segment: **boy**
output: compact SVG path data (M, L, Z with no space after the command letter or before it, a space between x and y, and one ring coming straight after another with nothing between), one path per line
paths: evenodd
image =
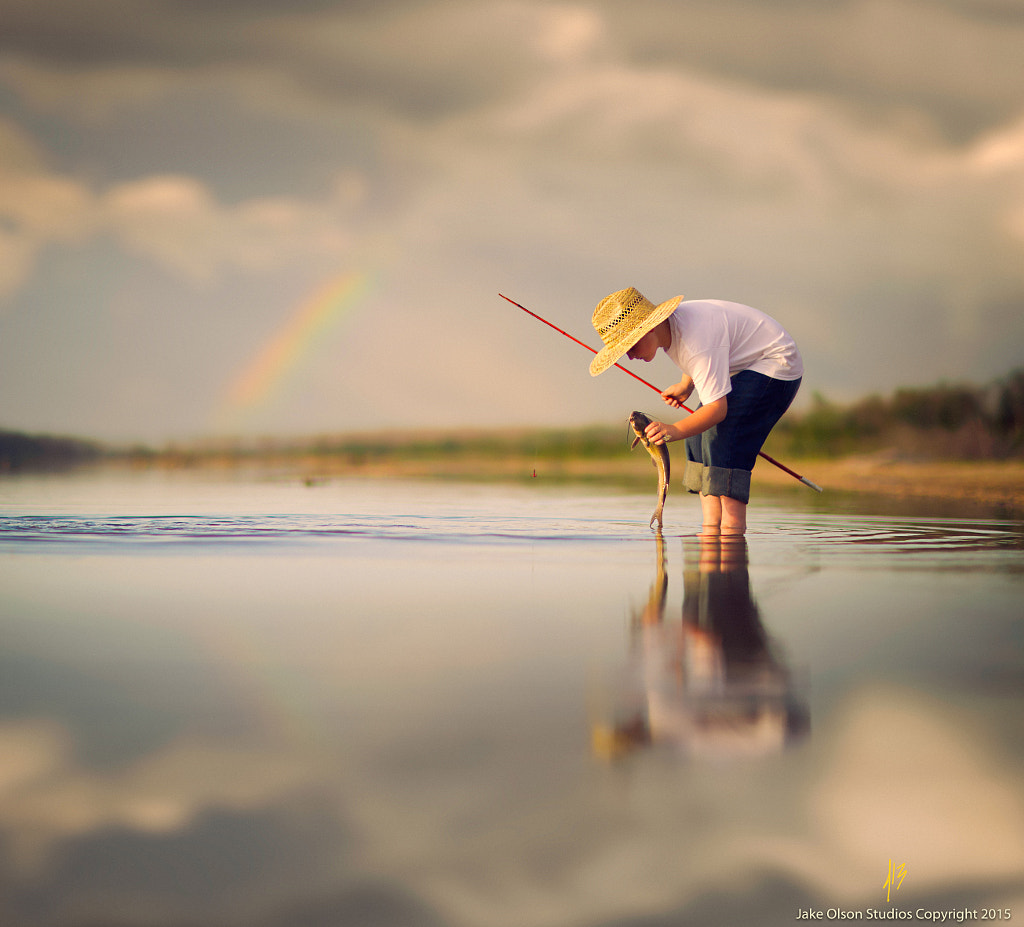
M599 303L591 321L605 345L589 366L594 377L615 364L623 355L649 363L661 348L684 373L680 381L660 394L667 405L679 409L695 388L702 403L690 416L673 423L652 421L645 434L658 444L685 439L687 460L683 483L689 492L700 493L704 528L735 534L745 533L751 471L765 439L796 396L803 373L802 359L793 339L778 322L756 308L721 300L684 300L681 295L655 306L633 287L615 292Z

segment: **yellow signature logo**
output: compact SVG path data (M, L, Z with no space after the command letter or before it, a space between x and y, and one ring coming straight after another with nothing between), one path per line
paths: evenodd
M900 889L906 875L906 869L904 863L894 867L892 859L890 859L888 865L888 876L883 886L886 890L886 901L890 904L891 893Z

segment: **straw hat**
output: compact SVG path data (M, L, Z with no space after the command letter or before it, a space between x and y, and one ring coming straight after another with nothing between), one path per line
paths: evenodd
M590 365L590 374L595 377L611 367L645 335L672 314L684 297L678 296L656 306L634 288L630 287L613 293L601 301L596 308L591 321L606 346L596 354Z

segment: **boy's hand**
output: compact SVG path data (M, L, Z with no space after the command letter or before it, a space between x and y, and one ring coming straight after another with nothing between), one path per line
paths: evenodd
M674 408L681 408L694 389L694 384L691 378L685 377L680 382L669 387L660 394L666 404Z
M650 441L655 444L665 444L671 441L679 440L683 435L675 425L658 421L652 421L645 430L645 434Z

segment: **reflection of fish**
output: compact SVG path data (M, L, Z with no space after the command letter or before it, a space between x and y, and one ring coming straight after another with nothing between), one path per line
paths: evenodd
M656 531L656 574L655 579L650 588L647 602L642 611L633 613L633 623L636 628L661 625L664 617L665 604L668 582L668 577L665 564L664 539L662 531L659 527Z
M630 414L629 424L636 436L631 444L631 448L635 448L638 443L642 443L647 450L658 473L658 503L650 523L652 528L657 520L658 528L662 528L662 517L670 476L670 458L666 444L654 444L646 436L645 430L652 420L642 412L635 411Z

